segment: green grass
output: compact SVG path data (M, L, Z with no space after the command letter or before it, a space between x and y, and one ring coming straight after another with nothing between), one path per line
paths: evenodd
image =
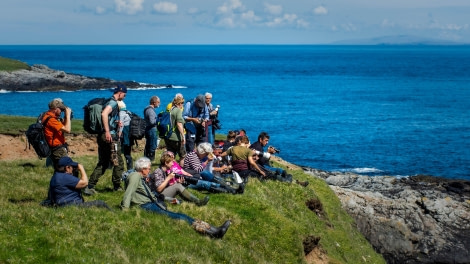
M30 124L36 122L37 117L12 116L6 115L0 115L0 134L18 135L24 133L28 128ZM72 119L72 131L76 134L85 133L82 125L84 120L78 120ZM48 110L46 104L44 111ZM41 113L37 113L38 116Z
M86 200L103 200L113 207L113 212L102 209L70 207L53 209L40 206L39 202L46 197L48 183L53 172L51 168L46 168L44 160L32 159L0 163L0 263L304 263L303 240L309 236L320 237L319 245L328 256L330 263L385 263L381 255L377 254L356 228L353 220L341 207L340 202L324 181L309 176L300 170L290 171L295 179L311 181L307 189L298 185L271 181L261 182L255 179L250 180L243 195L213 194L207 206L201 207L185 202L180 205L169 205L170 210L181 212L219 226L226 219L232 219L232 225L223 239L211 239L197 233L184 221L176 221L164 216L148 213L136 207L125 213L118 209L123 193L112 193L111 172L107 171L95 188L101 193L93 197L85 197ZM98 160L96 156L83 156L75 159L84 164L87 172L91 173ZM310 199L320 199L324 212L319 215L308 209L305 202ZM205 193L193 191L199 197L203 197ZM7 117L0 116L0 122ZM141 153L134 153L136 159ZM154 162L153 167L159 166Z
M26 69L30 69L30 66L20 61L2 57L0 57L0 71L9 71L9 72L17 70Z

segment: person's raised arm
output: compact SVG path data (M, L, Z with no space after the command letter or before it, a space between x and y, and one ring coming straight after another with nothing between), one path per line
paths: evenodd
M80 179L76 186L74 187L77 189L82 189L88 186L88 178L85 170L82 164L78 164L78 168L80 175Z

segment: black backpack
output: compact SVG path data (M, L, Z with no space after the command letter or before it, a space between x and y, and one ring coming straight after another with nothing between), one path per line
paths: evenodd
M129 135L130 139L141 139L145 136L146 124L146 120L142 118L136 114L129 111L128 112L128 113L131 119L129 127Z
M51 153L51 149L47 142L45 138L44 132L44 128L51 117L51 115L45 119L43 124L42 120L44 113L43 113L38 117L37 121L29 126L27 131L25 132L28 143L29 149L32 145L36 153L40 159L48 157Z
M84 116L83 127L85 131L91 134L99 134L103 132L103 128L101 114L103 108L109 101L114 98L95 98L91 100L83 107L84 111ZM120 112L117 106L111 113L112 116L116 115Z

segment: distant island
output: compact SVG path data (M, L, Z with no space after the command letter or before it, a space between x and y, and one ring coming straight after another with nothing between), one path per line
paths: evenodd
M106 89L114 87L116 83L123 83L129 88L161 88L159 87L172 88L171 84L145 84L133 81L125 80L114 80L107 78L93 77L89 77L77 74L67 73L63 71L51 69L47 66L41 64L30 66L21 62L5 58L0 58L0 89L6 91L68 91L85 90Z

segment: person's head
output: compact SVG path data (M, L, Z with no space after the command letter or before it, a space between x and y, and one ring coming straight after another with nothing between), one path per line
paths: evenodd
M235 144L241 146L245 146L249 145L249 140L247 136L245 135L243 136L237 136L235 140Z
M142 174L142 176L146 176L149 174L151 167L151 160L146 157L142 157L135 161L134 167L136 171Z
M194 104L195 102L196 107L200 108L204 108L206 104L205 101L205 96L203 95L198 95L194 100Z
M258 137L258 141L260 142L263 147L267 145L269 141L270 137L267 132L261 132Z
M211 102L212 98L212 94L207 92L205 94L205 102L208 106Z
M163 153L160 159L160 166L162 167L166 167L168 170L171 167L174 161L174 155L170 155L173 153L169 152L171 153Z
M181 97L177 97L179 98L174 98L172 104L174 106L180 108L182 108L184 104L184 99Z
M158 96L152 96L149 101L149 104L155 108L158 108L160 105L160 100Z
M207 156L208 154L213 152L213 150L211 144L207 142L202 142L204 143L200 143L196 148L196 152L200 158Z
M70 157L66 156L61 158L60 158L57 164L57 171L64 172L71 174L73 173L73 169L78 167L78 163L73 161Z
M234 141L237 135L235 131L229 130L231 131L228 131L227 137L227 141L232 142Z
M120 101L124 99L127 93L127 88L124 84L120 83L117 83L115 88L114 89L114 98L118 101Z
M174 97L174 99L179 98L185 99L184 98L182 93L176 93Z
M56 116L60 116L60 113L63 111L65 111L65 106L62 99L60 98L56 98L52 100L51 100L48 105L50 111L54 112Z
M126 109L126 103L125 105L124 101L118 101L118 107L120 111L125 111Z
M218 146L215 146L214 144L213 148L213 152L216 157L220 156L222 152L222 148Z

